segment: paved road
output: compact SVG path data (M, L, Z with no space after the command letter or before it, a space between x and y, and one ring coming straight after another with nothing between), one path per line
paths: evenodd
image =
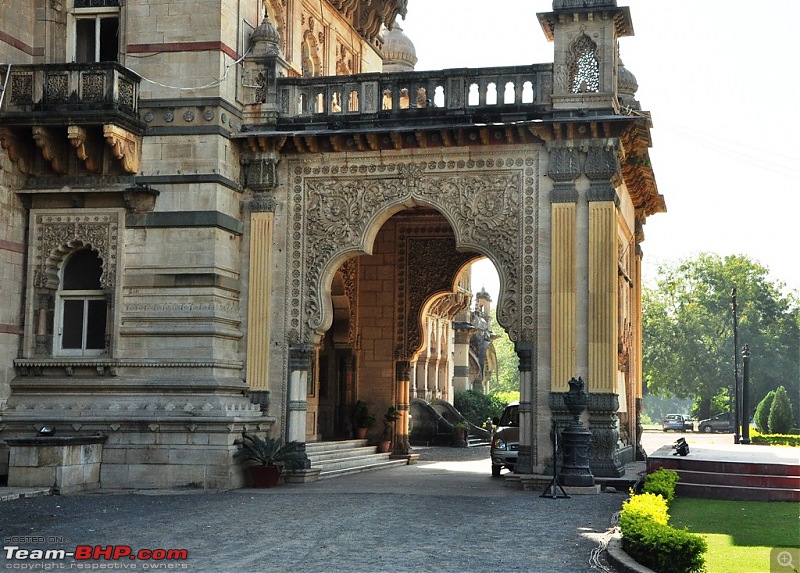
M422 457L420 464L306 484L285 484L270 490L239 490L213 493L205 492L94 493L73 496L20 499L0 504L0 530L6 546L16 545L24 549L73 549L79 545L127 545L134 549L187 549L188 559L184 562L127 560L90 562L50 561L55 567L102 566L139 570L170 565L194 572L351 572L505 572L579 573L599 570L589 567L590 554L626 495L610 493L561 499L540 498L538 493L507 488L503 479L490 477L487 449L417 448ZM32 560L6 559L8 551L4 549L0 570L21 569L15 565L34 565ZM12 543L9 536L44 536L44 543Z

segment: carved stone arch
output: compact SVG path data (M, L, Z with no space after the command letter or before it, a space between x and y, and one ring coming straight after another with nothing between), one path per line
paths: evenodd
M305 29L303 36L301 50L302 77L312 77L322 75L323 72L321 59L319 54L320 50L320 45L316 34L310 29Z
M33 286L37 288L57 289L59 284L59 274L61 266L68 255L78 249L88 247L97 253L102 262L102 274L99 282L104 290L113 290L116 285L117 262L120 225L120 212L97 212L85 213L79 210L72 212L65 210L57 213L49 212L34 213L34 259Z
M282 54L287 54L287 44L288 38L286 20L287 22L285 0L263 0L263 5L268 15L280 37L280 46Z
M286 339L314 344L330 325L330 286L334 273L344 261L358 254L370 254L377 231L391 215L406 208L421 205L432 207L446 219L452 232L453 248L474 258L476 253L491 259L500 277L502 291L498 301L498 323L504 327L512 340L532 340L535 336L536 281L538 250L535 238L538 221L538 152L522 150L475 159L475 154L452 152L445 161L438 153L435 160L426 158L368 154L344 158L307 156L293 160L289 165L289 187L292 191L289 200L290 221L287 238L290 269L287 278Z

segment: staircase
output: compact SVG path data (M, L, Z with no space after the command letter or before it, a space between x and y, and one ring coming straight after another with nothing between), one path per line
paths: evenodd
M800 502L800 466L795 463L782 463L767 459L738 460L730 458L722 453L713 460L710 454L693 457L694 450L686 457L667 456L661 449L647 459L648 473L660 467L675 470L681 478L675 489L678 496L698 498L740 500L773 501L789 501ZM766 455L769 451L769 446L760 446Z
M306 444L306 452L311 462L311 468L320 469L319 479L327 479L345 475L390 468L409 464L407 459L390 459L390 453L376 453L376 446L368 446L368 441L364 440L349 440L329 442L314 442Z

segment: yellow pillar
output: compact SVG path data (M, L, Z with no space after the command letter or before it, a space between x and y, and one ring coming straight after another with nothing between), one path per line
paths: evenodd
M269 330L271 279L270 268L271 250L274 221L274 212L252 212L251 216L250 235L250 265L248 311L247 370L247 382L252 390L267 390L269 370Z
M590 392L600 392L615 393L618 355L618 309L617 218L617 209L614 201L604 200L589 202L589 363L588 384Z
M576 285L576 202L552 203L552 205L551 316L551 392L565 392L569 390L568 381L576 374L576 312L577 294Z

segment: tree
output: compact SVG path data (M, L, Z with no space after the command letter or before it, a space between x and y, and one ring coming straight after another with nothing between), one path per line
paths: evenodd
M505 330L500 327L496 320L496 309L492 308L490 312L492 321L493 329L497 337L493 339L493 344L497 361L497 369L496 378L490 382L490 387L493 392L504 392L519 391L520 387L519 378L519 359L514 349L514 345L509 338Z
M711 415L712 405L731 395L734 356L731 302L732 289L737 288L740 345L749 344L751 350L750 371L750 392L755 404L771 390L783 384L794 401L800 396L800 376L798 372L798 351L800 347L800 307L796 294L783 293L784 285L769 280L767 269L743 255L726 256L704 253L676 264L659 267L660 278L655 287L643 289L643 374L649 392L658 395L695 398L700 418ZM742 420L748 420L751 412L742 414Z
M759 402L755 412L754 419L758 432L765 434L769 433L769 426L768 421L770 412L776 391L772 390Z
M792 426L793 418L792 411L792 407L784 387L780 386L776 390L770 410L768 421L769 432L772 434L788 434Z

